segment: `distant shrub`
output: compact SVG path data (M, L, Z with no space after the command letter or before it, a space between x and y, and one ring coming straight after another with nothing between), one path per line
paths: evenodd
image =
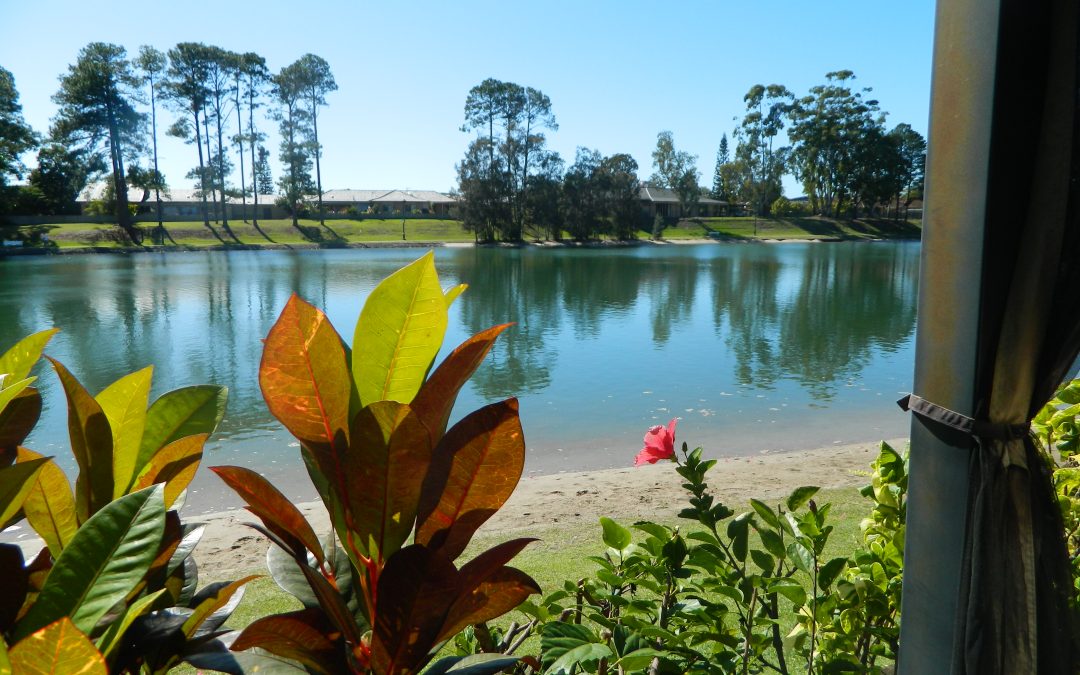
M808 203L803 201L793 201L781 196L774 201L770 208L771 215L784 217L803 216L810 215L810 208Z

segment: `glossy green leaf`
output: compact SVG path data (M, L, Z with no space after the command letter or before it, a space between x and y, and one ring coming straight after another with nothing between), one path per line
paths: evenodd
M86 635L67 617L61 618L23 638L10 649L9 657L13 671L19 675L108 675L104 659Z
M818 492L820 488L815 486L803 486L795 489L786 500L786 506L789 511L796 511L804 505Z
M456 559L465 548L476 530L507 501L518 483L524 464L525 444L518 414L518 401L512 398L474 411L459 422L443 437L433 454L432 463L421 492L416 542L442 549L451 559Z
M374 559L385 560L401 547L413 530L421 485L428 471L431 455L427 431L407 405L389 401L380 401L362 409L353 420L351 452L345 457L345 491L337 493L347 506L352 519L351 530L359 536L359 541Z
M769 592L774 592L783 596L792 602L796 608L800 607L806 603L807 599L807 593L800 582L793 579L785 578L773 580L768 587Z
M68 425L72 451L80 469L76 482L75 498L77 515L80 521L84 521L113 499L113 456L112 433L106 415L99 404L60 362L50 359L59 377L67 398L68 406Z
M160 483L165 485L164 497L166 509L170 509L183 491L187 489L194 477L201 460L208 434L196 434L178 439L170 443L154 454L150 461L142 469L141 474L137 476L130 490L135 491Z
M149 366L121 378L99 393L95 398L108 419L112 434L114 499L126 493L134 478L146 421L153 367Z
M762 570L763 574L769 575L773 574L775 567L775 560L772 556L765 552L757 549L753 549L749 551L751 558L756 565Z
M410 405L431 433L433 444L437 444L445 432L448 421L459 392L489 352L500 334L512 324L502 324L483 331L471 337L459 346L444 359L424 383Z
M437 661L424 671L424 675L495 675L512 667L519 661L518 657L494 653L478 653L465 656L455 656L445 657Z
M544 624L541 635L541 652L543 657L544 673L570 675L575 671L589 672L591 665L603 658L608 658L615 655L609 647L602 643L594 633L584 626L561 621L555 621Z
M838 557L831 560L820 568L818 575L818 585L820 589L825 590L831 585L843 570L847 567L848 559L844 557Z
M601 517L600 522L603 532L602 537L605 544L615 550L622 551L629 547L632 541L632 537L630 531L609 518L605 517Z
M317 607L303 610L273 615L258 619L247 626L233 643L232 648L237 651L259 648L276 655L297 661L320 673L337 673L344 662L344 650L338 643L338 638L330 636L335 630L323 611Z
M259 372L260 385L270 412L302 443L326 445L337 443L347 445L349 429L349 409L352 386L344 344L324 313L293 294L267 336Z
M357 323L353 341L352 368L353 378L363 406L385 399L408 404L413 400L441 346L448 322L447 302L439 283L434 264L434 253L430 252L421 258L391 275L379 284L368 297Z
M139 475L156 452L170 443L188 436L213 433L225 414L228 392L228 388L211 385L197 385L177 389L166 393L154 401L147 412L145 428L138 456L134 469L134 475Z
M758 533L762 543L768 552L777 558L782 559L786 559L786 551L781 536L772 530L759 529Z
M30 525L45 542L53 556L58 556L74 537L78 528L74 499L66 474L53 462L46 462L42 467L35 483L26 497L22 507ZM20 463L38 459L44 459L42 455L21 446L18 450L18 459Z
M372 666L377 673L417 672L427 661L441 631L447 613L460 594L459 575L451 562L444 555L422 546L413 545L401 549L390 557L378 580L377 593L377 616L371 639Z
M156 486L123 497L107 505L87 521L57 559L36 601L17 628L17 635L24 636L47 625L61 616L70 616L76 627L85 632L93 630L99 619L132 590L148 570L157 553L165 524L165 512L162 486Z
M808 574L813 574L814 568L814 557L812 552L808 548L798 541L794 541L789 544L787 548L788 557L792 560L798 569Z
M314 530L298 508L268 481L257 473L243 467L225 466L209 467L215 473L244 500L249 511L261 519L266 527L289 545L294 555L298 555L305 549L314 555L320 565L324 559L324 553Z
M35 486L39 475L48 459L43 457L22 462L0 469L0 527L5 527L8 522L16 515Z
M12 382L25 379L40 358L47 343L59 330L54 328L33 334L21 340L12 347L0 357L0 373L9 375Z
M780 527L780 522L776 514L770 507L759 500L751 498L750 503L755 512L762 518L762 520L770 526L777 529Z
M749 542L749 536L750 514L746 513L730 521L727 526L727 534L731 539L731 547L732 553L737 560L741 562L745 561L748 552Z

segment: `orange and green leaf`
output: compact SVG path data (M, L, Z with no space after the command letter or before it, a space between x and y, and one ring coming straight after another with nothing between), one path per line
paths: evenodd
M351 529L357 534L369 557L383 561L400 548L412 531L417 511L420 488L427 471L431 456L427 431L408 406L390 401L380 401L362 409L353 421L352 447L345 459L347 492L339 496L346 505L353 523Z
M236 651L259 648L282 657L298 661L318 673L331 674L341 671L340 665L344 660L344 654L337 638L331 637L335 630L324 612L317 607L264 617L249 624L235 640L230 648Z
M468 544L474 532L504 504L518 484L524 464L525 446L519 418L517 400L512 398L477 410L458 422L444 437L434 452L430 469L422 491L415 542L440 549L451 559L456 559Z
M417 672L430 658L430 653L438 638L448 612L461 593L460 575L448 558L440 553L422 546L413 545L401 549L389 559L378 581L377 594L377 613L372 634L371 650L372 666L376 673Z
M267 336L259 376L263 395L271 412L297 439L306 444L331 444L342 441L337 436L348 437L351 384L344 345L325 314L293 294Z
M489 352L500 334L513 324L509 323L495 326L474 335L460 345L444 359L425 382L411 404L411 406L431 433L433 446L439 441L445 432L449 417L461 389L472 375Z
M165 483L164 497L166 510L171 508L174 502L193 480L202 457L204 446L209 434L198 434L184 437L170 443L156 453L142 470L142 474L136 478L130 490L136 491L157 483Z
M6 527L8 523L20 510L36 484L38 477L44 466L49 460L45 458L38 458L19 463L0 469L0 528Z
M113 448L112 433L107 417L99 404L69 371L59 362L50 358L63 386L68 401L68 426L72 450L80 470L76 483L75 497L77 514L81 523L113 499Z
M53 556L58 556L70 542L78 529L74 498L66 474L53 462L47 462L43 464L35 483L28 494L23 504L23 510L30 525L45 542ZM18 461L21 463L37 459L45 459L42 455L21 446L18 450Z
M13 673L21 675L108 675L104 659L87 636L80 631L69 618L63 617L26 637L10 648L9 658Z
M262 476L249 469L233 466L218 466L209 468L215 473L244 500L249 511L261 519L268 529L289 544L294 556L301 556L305 549L313 554L320 566L324 559L324 552L314 531L309 523L296 506Z

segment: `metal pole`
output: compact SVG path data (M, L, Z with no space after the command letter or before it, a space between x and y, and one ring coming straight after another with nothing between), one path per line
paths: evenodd
M972 415L990 147L999 11L998 0L939 0L937 8L930 124L914 382L915 394L964 414ZM911 446L899 674L950 673L956 639L956 619L966 521L970 439L932 429L912 415Z

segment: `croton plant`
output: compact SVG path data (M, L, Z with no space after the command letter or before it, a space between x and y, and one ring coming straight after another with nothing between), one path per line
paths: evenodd
M267 335L258 377L269 410L299 442L302 459L333 524L333 534L320 538L295 505L257 472L237 466L212 467L262 522L257 526L273 543L267 563L278 584L301 600L305 609L255 620L236 637L229 651L193 659L195 665L236 671L274 658L278 668L296 664L310 671L328 673L414 673L429 664L443 643L467 626L503 615L539 589L530 576L506 564L532 540L514 539L459 562L475 531L503 505L520 479L526 451L515 398L482 407L446 429L458 393L507 325L495 326L466 340L431 371L448 326L448 308L466 287L462 284L443 291L430 253L385 279L370 294L357 321L351 350L323 313L294 294ZM426 672L495 672L514 662L513 658L493 656L441 659Z

